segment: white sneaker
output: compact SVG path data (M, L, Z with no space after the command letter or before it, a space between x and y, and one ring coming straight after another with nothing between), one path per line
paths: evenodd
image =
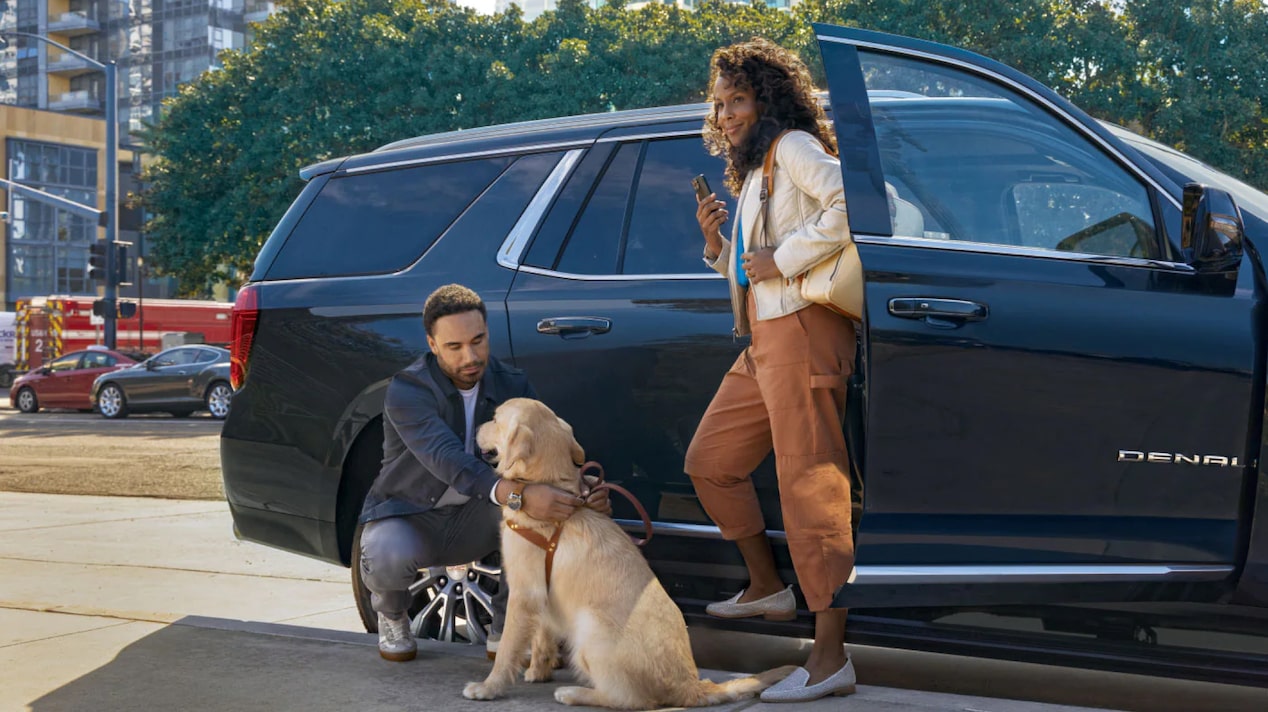
M714 617L731 619L761 616L770 621L790 621L796 618L796 601L791 585L783 590L760 599L741 604L738 599L745 594L743 590L728 600L709 604L706 608L706 613Z
M816 700L830 695L843 696L853 694L856 690L856 677L851 658L847 657L847 662L841 669L819 683L808 686L809 673L805 668L799 667L784 680L763 691L760 696L761 702L802 702Z
M410 622L407 614L390 617L382 613L378 613L379 649L381 657L387 660L397 662L403 662L412 660L416 657L417 647L415 639L410 628Z

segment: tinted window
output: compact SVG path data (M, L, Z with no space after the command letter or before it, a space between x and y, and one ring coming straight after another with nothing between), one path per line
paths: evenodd
M633 212L629 223L622 271L627 274L674 274L712 271L702 262L703 240L695 215L697 202L690 181L695 175L704 174L712 189L734 214L734 200L727 192L723 183L724 160L707 154L701 137L648 142L636 188Z
M82 367L86 369L110 367L116 365L116 358L106 353L98 352L89 352L84 355Z
M49 368L54 371L65 371L77 369L79 365L82 354L76 353L58 358L49 364Z
M207 363L211 363L221 359L221 355L219 352L208 350L203 350L199 352L196 362L200 364Z
M175 366L188 365L194 363L198 356L200 349L192 348L179 348L160 353L154 357L156 366Z
M1154 258L1161 254L1146 186L1086 138L1027 100L961 71L913 60L860 52L885 176L891 188L891 217L895 235L1021 246L1065 252Z
M620 148L609 163L565 244L554 269L567 273L605 275L616 273L618 251L625 222L631 187L641 150L641 144L628 144Z
M525 264L547 269L552 269L556 263L563 238L571 233L579 211L591 194L597 177L604 169L614 149L613 144L599 144L589 150L574 170L552 206L536 235L524 259Z
M281 248L267 275L272 279L393 272L413 263L513 160L513 156L447 163L331 178L323 188Z

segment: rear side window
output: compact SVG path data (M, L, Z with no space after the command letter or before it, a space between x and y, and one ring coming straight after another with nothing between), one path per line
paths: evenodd
M81 368L87 369L96 368L110 367L115 365L116 359L108 354L97 352L90 352L84 355L84 359Z
M514 160L514 156L444 163L370 173L339 176L328 181L285 242L267 273L267 279L337 276L393 272L405 268L421 256L451 224Z

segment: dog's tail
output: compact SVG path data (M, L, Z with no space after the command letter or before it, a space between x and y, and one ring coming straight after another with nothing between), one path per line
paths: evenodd
M723 703L747 699L752 697L785 678L795 670L796 666L789 665L780 667L751 676L733 679L718 683L708 680L700 680L695 699L686 701L684 706L694 707L715 705Z

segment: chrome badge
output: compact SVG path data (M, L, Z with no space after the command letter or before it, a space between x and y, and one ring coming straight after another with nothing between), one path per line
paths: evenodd
M1233 467L1240 467L1239 457L1231 457L1216 455L1206 455L1181 453L1149 452L1126 450L1118 450L1118 462L1142 462L1158 464L1183 464L1204 466Z

